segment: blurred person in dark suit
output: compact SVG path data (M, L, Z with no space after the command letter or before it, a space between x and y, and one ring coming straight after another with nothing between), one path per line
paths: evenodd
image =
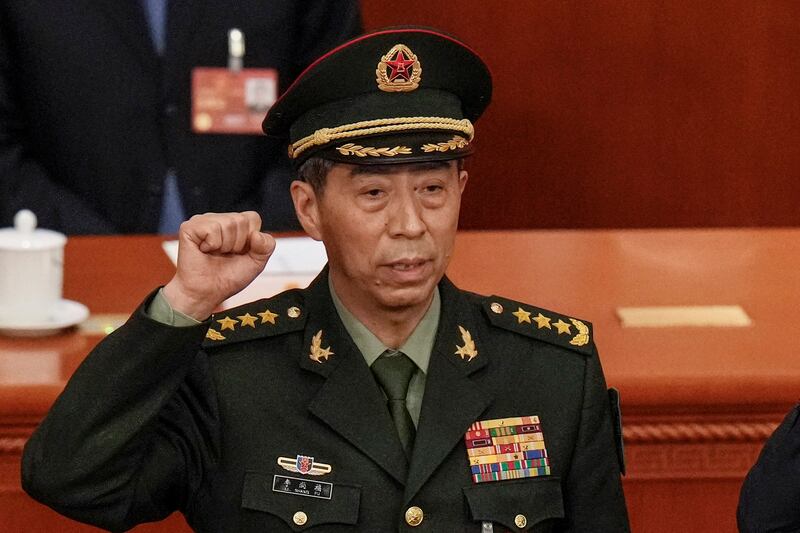
M290 172L284 146L256 131L216 131L205 116L193 110L192 80L198 70L229 65L229 31L240 29L246 45L242 73L255 68L272 73L275 95L285 90L302 69L323 52L361 30L357 0L270 1L148 0L93 2L9 0L0 4L0 226L9 225L15 212L25 207L35 211L42 226L73 234L175 232L181 221L198 212L256 210L268 229L297 228L289 193Z
M740 532L755 533L800 531L800 405L796 405L767 441L756 463L748 473L741 490L737 515Z

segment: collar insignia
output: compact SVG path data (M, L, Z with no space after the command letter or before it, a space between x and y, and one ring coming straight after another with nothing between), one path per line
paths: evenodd
M471 361L474 358L478 356L478 352L472 339L470 332L461 326L458 325L464 345L460 346L456 345L457 350L453 353L458 356L463 360Z
M322 340L322 330L319 330L316 335L312 338L312 342L310 348L310 353L309 355L310 359L318 363L323 363L328 360L329 357L335 353L330 350L330 346L326 348L321 348Z
M377 66L376 73L376 81L379 89L386 92L409 92L418 88L421 80L422 67L417 57L406 45L396 44L381 59Z

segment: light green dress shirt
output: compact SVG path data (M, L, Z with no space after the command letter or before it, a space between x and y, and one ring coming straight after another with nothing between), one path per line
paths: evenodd
M439 291L436 287L430 306L417 326L407 340L399 349L415 363L417 368L410 382L406 400L406 404L413 422L418 426L428 367L439 321L441 305ZM340 319L367 363L370 367L387 348L377 337L344 306L338 297L329 278L329 288L333 302ZM150 318L168 325L180 327L196 325L201 322L191 317L173 309L163 295L163 289L160 289L148 308L147 313Z
M163 287L157 293L146 310L146 314L155 321L171 326L184 327L200 324L201 322L185 314L173 309L170 305L163 293Z
M413 422L418 426L427 372L440 316L440 299L438 287L434 291L433 298L429 308L410 336L398 350L404 353L416 364L417 368L410 382L406 398L406 405ZM328 283L334 305L343 324L361 353L370 367L388 347L383 344L378 338L345 307L339 299L329 278Z

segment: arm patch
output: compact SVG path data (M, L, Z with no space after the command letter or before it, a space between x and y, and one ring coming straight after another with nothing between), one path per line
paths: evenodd
M592 329L591 323L547 310L496 296L484 298L483 309L492 325L545 342L587 355L593 354Z

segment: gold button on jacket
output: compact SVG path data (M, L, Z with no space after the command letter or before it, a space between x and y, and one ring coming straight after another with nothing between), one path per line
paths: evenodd
M307 514L302 511L297 511L293 516L293 522L297 525L301 525L299 526L305 525L308 519Z
M421 524L424 518L424 514L421 508L414 506L408 508L405 514L405 519L407 524L413 527L415 527Z

